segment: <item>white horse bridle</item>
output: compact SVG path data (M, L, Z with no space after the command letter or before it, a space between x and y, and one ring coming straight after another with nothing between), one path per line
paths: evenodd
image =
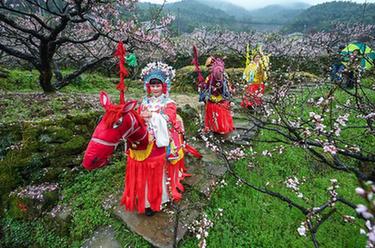
M134 134L136 132L141 128L139 127L135 128L136 119L133 114L129 113L131 120L131 126L122 136L119 142L115 143L108 142L98 138L91 138L91 142L92 141L96 143L108 146L112 146L116 148L119 143L123 140L125 141L125 147L127 138ZM139 141L143 139L144 139L147 134L147 131L144 136L136 141L135 142ZM126 146L125 149L126 151Z

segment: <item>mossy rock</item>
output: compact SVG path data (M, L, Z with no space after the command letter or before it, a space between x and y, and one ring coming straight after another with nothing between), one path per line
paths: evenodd
M36 198L30 194L30 196L26 195L19 195L19 192L23 189L20 189L11 193L8 205L8 213L12 218L19 219L32 220L41 216L44 211L52 210L51 209L57 202L59 198L59 190L57 189L49 191L41 192L42 198Z
M180 115L183 120L185 129L185 131L187 134L187 136L193 136L197 134L199 127L199 117L197 110L191 107L190 105L186 104L184 107L180 108L177 109L177 113Z
M73 135L73 131L69 129L64 128L55 126L49 126L44 130L43 130L39 137L38 141L42 143L61 143L66 142L71 139L72 135Z
M4 158L8 151L9 151L9 147L16 145L19 145L21 140L22 140L22 135L20 126L15 124L11 124L13 125L1 126L0 127L0 154L0 159Z
M10 150L2 161L0 161L0 167L5 166L17 168L24 168L31 164L32 164L33 159L30 153L26 152L25 152L22 150L12 150L11 152Z
M60 145L61 152L64 154L75 155L82 153L85 149L88 142L88 140L81 136L73 136L69 141L64 143Z
M6 195L17 186L33 182L52 181L59 177L61 170L55 167L69 167L80 166L82 159L82 154L96 125L96 122L100 113L98 112L91 112L59 119L49 120L42 120L34 122L26 122L21 124L7 125L0 132L1 145L6 152L3 153L3 157L0 163L1 195ZM4 148L10 145L18 144L13 150ZM56 168L52 170L47 169L47 173L44 173L46 167ZM8 198L2 197L4 203Z
M90 113L86 113L77 115L67 115L66 118L70 120L76 124L87 125L85 124L89 123L93 121L96 122L97 118L101 113L97 112L88 112Z
M65 205L56 205L46 217L45 219L46 221L46 226L49 226L52 230L52 228L56 230L60 235L69 235L69 229L71 224L72 218L72 207Z
M66 170L62 167L55 167L51 166L38 170L36 170L30 173L29 175L31 182L36 183L50 182L54 182L57 181L64 172Z
M43 128L35 124L29 123L28 123L24 125L24 130L22 136L23 149L28 150L37 150L39 146L38 142L37 142L39 137L43 130Z
M51 168L52 167L67 167L71 168L75 166L79 166L81 164L82 160L82 156L80 153L79 155L73 156L66 156L54 157L50 159Z
M1 184L0 191L0 195L2 196L2 200L4 200L8 197L8 193L19 185L22 181L22 177L18 174L16 169L11 167L5 166L0 162L0 180Z
M90 138L92 133L93 133L96 123L92 122L93 123L89 123L89 125L75 125L73 129L75 133L82 135L84 135L86 137Z

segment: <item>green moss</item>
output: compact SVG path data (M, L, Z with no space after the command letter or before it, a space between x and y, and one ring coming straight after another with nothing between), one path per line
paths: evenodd
M96 122L97 118L100 114L101 113L95 112L90 112L86 113L82 113L78 115L67 115L66 118L70 121L76 124L85 125L94 121Z
M44 169L34 170L29 173L30 182L31 181L35 183L49 182L53 182L57 181L62 174L64 170L64 168L60 167L56 167L50 166L52 167L42 168ZM51 161L48 162L51 163Z
M75 136L67 142L60 145L59 148L63 154L65 154L74 155L79 154L84 151L85 148L88 141L83 137L81 136Z
M185 131L188 137L194 136L197 134L199 127L200 126L196 124L199 123L199 117L197 111L189 105L185 105L183 108L179 108L177 109L177 113L180 115L183 121L184 125Z
M30 204L30 203L26 198L26 200L16 197L10 197L10 199L8 205L8 209L7 214L14 219L28 219L28 216L33 214L33 209L29 209L28 207Z
M50 165L53 167L71 167L78 166L80 165L82 160L82 156L78 155L78 156L67 155L63 156L61 155L58 157L51 157L50 160Z
M38 81L39 73L35 70L30 71L17 69L15 70L9 70L6 78L0 78L0 89L10 91L16 90L19 91L25 91L38 90L39 88Z
M31 154L27 152L23 152L22 150L13 150L9 152L8 152L4 160L0 161L0 166L7 166L21 169L26 167L32 163L33 159Z
M3 236L0 240L0 247L9 248L18 247L22 248L31 247L38 247L61 248L66 248L70 247L68 240L64 236L60 236L56 230L56 226L46 224L49 222L44 219L38 219L31 222L29 221L18 220L10 217L11 216L7 215L0 222L2 227ZM49 228L45 228L46 225Z
M72 130L56 126L49 126L40 134L39 138L39 142L46 143L61 143L65 142L69 140L73 134L73 132Z
M0 159L4 158L10 146L15 145L19 145L19 141L20 141L22 137L21 132L19 125L14 125L10 126L0 126Z
M12 218L19 219L32 220L39 217L45 211L51 210L58 200L59 196L58 190L42 192L43 198L41 199L33 199L27 196L21 197L17 195L18 191L10 196L9 201L7 214Z
M4 164L3 165L3 161L0 161L0 180L1 184L0 191L1 196L3 196L2 198L4 201L7 197L7 194L23 181L21 177L17 172L17 170L13 167L8 166Z

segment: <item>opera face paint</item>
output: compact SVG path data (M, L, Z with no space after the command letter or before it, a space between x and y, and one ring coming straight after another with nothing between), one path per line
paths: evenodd
M162 84L160 83L156 83L158 84L151 84L150 87L152 95L156 97L160 96L162 93Z

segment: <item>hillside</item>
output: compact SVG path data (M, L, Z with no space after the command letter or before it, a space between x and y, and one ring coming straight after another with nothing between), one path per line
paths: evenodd
M196 28L204 26L209 28L216 27L238 31L249 31L255 29L261 31L277 29L289 21L303 11L309 5L299 2L292 3L287 5L273 5L261 9L250 11L236 5L222 1L206 0L183 0L183 1L165 4L162 15L171 14L176 18L172 25L172 29L176 34L192 32ZM138 3L138 15L145 21L151 19L159 10L161 5L146 3Z
M310 6L302 3L294 3L296 4L284 5L270 5L263 8L250 11L250 16L251 16L254 23L262 23L279 24L283 24L287 23L291 21L297 16L303 12L303 11L309 7Z
M243 21L243 20L247 21L251 21L252 18L249 11L246 9L237 5L222 1L208 0L198 0L199 2L209 6L223 11L227 14L234 17L237 20Z
M335 1L313 6L300 13L295 19L287 24L284 30L289 33L296 32L306 32L314 30L325 30L329 29L333 27L335 23L357 23L362 22L366 24L375 24L375 4L359 4L351 2Z
M219 9L213 8L207 5L194 0L183 0L185 1L165 4L162 14L164 15L169 14L175 16L175 20L172 26L172 30L176 33L181 33L192 32L195 28L204 26L205 27L216 27L218 26L238 31L243 30L249 30L249 22L236 20L236 18ZM147 3L138 3L139 14L143 20L150 19L159 8L160 10L160 5Z

